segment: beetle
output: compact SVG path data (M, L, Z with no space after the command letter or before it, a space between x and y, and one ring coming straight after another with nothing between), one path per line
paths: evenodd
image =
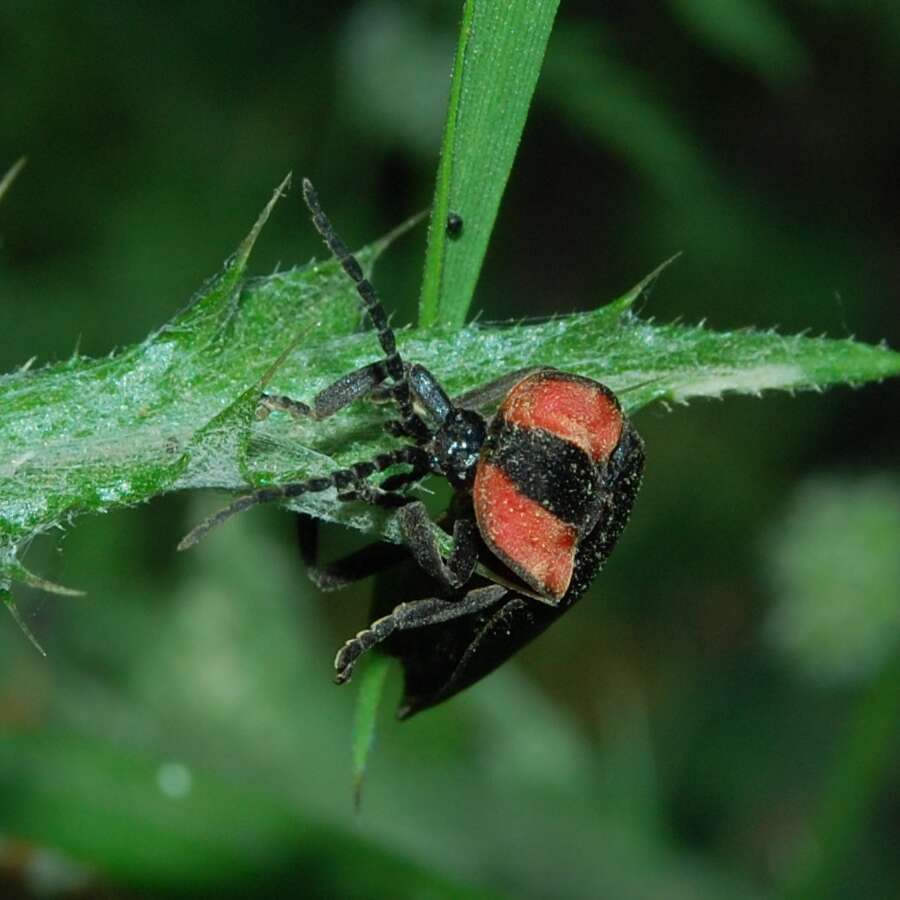
M446 234L452 239L456 239L460 237L462 233L464 225L464 220L457 212L450 212L447 217L446 222Z
M265 392L260 399L261 415L277 411L320 421L362 398L395 403L399 416L385 422L386 431L406 443L324 476L260 488L242 496L194 528L178 546L186 550L217 524L252 506L334 489L339 501L358 501L394 508L404 546L375 544L325 569L311 569L312 578L323 588L335 588L409 558L417 574L403 578L411 599L391 607L377 599L375 621L341 647L335 659L336 682L348 682L359 657L376 646L401 659L406 685L398 715L403 718L442 702L490 673L564 613L582 596L611 553L628 520L640 485L644 466L644 445L611 389L587 377L541 366L515 371L453 399L425 366L404 362L375 289L322 210L315 188L304 178L303 195L317 231L354 284L382 348L383 358L342 376L307 403ZM454 537L445 559L427 508L404 490L432 474L446 478L455 494L443 523ZM403 466L375 483L372 476ZM313 555L308 546L303 554L311 563Z

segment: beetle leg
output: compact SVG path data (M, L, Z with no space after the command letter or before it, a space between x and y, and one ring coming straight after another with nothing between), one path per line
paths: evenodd
M408 551L403 546L390 542L379 542L368 545L326 564L319 565L319 520L305 513L297 513L295 518L298 548L308 577L320 591L334 591L387 569L408 558Z
M408 498L398 494L382 490L367 483L366 479L397 464L409 464L415 468L422 465L428 454L418 447L407 446L389 452L378 454L371 459L356 463L346 468L333 471L329 475L313 477L306 480L261 488L239 497L195 527L178 545L178 550L187 550L195 544L210 530L236 514L257 505L289 499L310 493L319 493L333 488L337 489L339 500L361 500L373 504L395 507L408 503Z
M468 581L474 571L477 560L478 541L475 523L470 518L458 518L453 525L453 547L445 564L433 528L433 523L423 503L418 500L403 506L397 513L397 519L404 542L409 548L420 567L436 580L451 590L458 589Z
M444 425L448 417L454 411L454 405L436 377L427 369L419 364L407 365L407 379L413 402L417 409L424 411L424 418L431 422L432 426L439 428ZM419 442L419 434L415 429L410 430L407 422L393 420L385 424L386 430L397 436L408 436ZM396 389L396 384L386 388L382 387L378 390L381 395ZM421 420L417 414L414 418Z
M492 585L472 590L459 600L445 600L437 598L429 598L400 604L388 615L375 621L366 629L344 644L337 654L335 659L336 681L339 685L350 679L355 663L361 655L388 638L395 631L413 629L441 623L480 612L491 607L507 594L507 590L499 585Z
M396 419L385 420L384 430L393 436L403 439L409 439L420 445L427 443L433 435L428 427L418 415L414 414L410 420L403 421Z
M307 571L309 578L319 590L328 592L338 590L358 581L381 572L408 558L405 548L397 544L382 542L367 546L336 561L325 566L310 566Z
M409 503L409 498L404 495L391 491L385 491L378 487L366 484L360 484L354 489L341 492L337 494L337 499L341 502L350 502L357 501L388 509L397 509Z
M309 418L320 420L330 417L355 401L367 397L377 402L382 401L385 396L392 398L397 385L392 384L386 389L384 383L388 376L387 365L382 361L377 361L346 374L317 394L310 405L283 395L263 394L260 400L257 416L264 419L272 410L287 412L297 418ZM431 438L431 431L422 419L413 412L407 420L390 420L385 426L388 431L396 436L413 439L418 445L424 443Z
M419 481L431 473L431 466L423 464L413 468L408 472L403 472L388 476L380 483L379 488L384 491L389 492L397 491L400 488Z
M413 397L427 412L429 416L439 424L443 424L452 409L452 404L448 396L436 378L430 371L420 364L414 364L409 367L408 377Z
M336 413L353 402L370 394L387 378L387 370L383 361L378 361L355 370L343 376L315 396L311 405L280 395L263 394L260 400L260 415L264 416L275 410L287 412L299 418L324 419Z
M317 540L319 520L304 513L297 513L298 541L302 558L307 568L307 575L318 589L325 592L339 590L355 582L380 573L408 559L409 549L401 544L384 541L365 546L326 565L318 565Z
M265 419L272 411L280 411L287 412L297 418L307 418L312 416L312 410L309 405L302 401L298 401L284 395L277 395L262 393L256 411L256 419Z
M315 565L318 559L319 543L319 520L306 513L296 513L295 520L297 545L302 562L308 567Z

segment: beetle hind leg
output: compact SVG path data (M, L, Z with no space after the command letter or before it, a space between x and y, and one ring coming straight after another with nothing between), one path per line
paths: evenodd
M351 678L354 667L359 657L388 638L396 631L408 630L446 622L461 617L478 613L493 606L508 593L507 589L498 585L491 585L475 589L458 600L446 600L438 598L429 598L400 604L389 614L377 620L346 643L338 652L335 659L335 679L337 684L343 684Z

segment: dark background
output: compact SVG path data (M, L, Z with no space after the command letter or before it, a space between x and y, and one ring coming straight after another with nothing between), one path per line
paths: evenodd
M215 501L175 495L138 509L86 520L31 547L29 568L90 593L87 601L19 594L50 659L39 659L10 621L0 629L0 866L5 894L267 893L286 882L312 896L761 897L795 889L797 896L894 896L900 882L897 666L900 661L898 384L827 393L731 399L638 416L648 449L647 478L624 541L589 597L506 670L445 706L401 726L384 717L361 816L352 816L350 758L354 690L330 684L331 655L366 620L366 589L324 597L308 586L294 551L291 517L265 509L234 521L191 557L176 557L176 541ZM643 314L728 328L753 325L900 345L898 196L900 7L893 3L673 0L660 4L598 4L563 3L472 310L488 320L586 310L620 294L677 250L684 254L654 290ZM0 206L0 370L133 344L171 317L238 243L286 171L312 176L350 244L367 243L431 201L459 7L438 1L309 3L300 5L4 3L0 9L0 170L25 153L29 164ZM279 206L251 261L256 273L304 262L322 251L295 192ZM414 319L426 232L421 228L382 258L376 280L397 323Z

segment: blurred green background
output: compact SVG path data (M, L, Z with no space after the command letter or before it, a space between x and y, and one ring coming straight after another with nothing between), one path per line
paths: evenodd
M35 542L25 560L33 571L90 593L83 601L18 592L28 620L50 653L42 660L10 621L0 620L0 895L15 896L186 896L727 898L900 896L900 437L897 382L825 394L741 399L642 413L637 423L648 444L647 478L625 538L590 596L512 664L454 701L400 726L385 711L360 816L352 814L350 752L355 689L331 684L333 651L367 621L369 586L325 597L309 586L296 555L291 516L269 508L240 517L187 557L175 554L177 539L218 500L178 495L136 510L78 521L72 530ZM711 0L605 5L564 2L473 306L484 319L548 315L589 308L620 294L673 252L685 253L654 290L644 315L849 336L900 347L900 103L900 7L895 2ZM0 207L0 370L133 344L174 314L237 244L287 170L314 178L332 216L353 246L367 242L430 203L460 6L435 0L250 5L194 4L17 2L0 4L0 170L25 153L30 162ZM322 254L295 192L277 208L251 263L260 274ZM426 232L420 228L382 258L375 278L397 323L413 319ZM333 553L349 539L329 531Z

